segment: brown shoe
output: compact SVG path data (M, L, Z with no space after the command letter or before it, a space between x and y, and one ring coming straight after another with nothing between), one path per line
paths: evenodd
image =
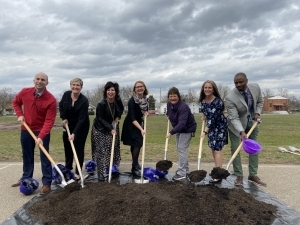
M260 180L261 179L257 176L249 176L248 179L249 182L252 182L258 185L263 186L267 186L267 184Z
M21 182L21 180L20 180L16 183L11 185L11 187L16 187L20 186Z
M44 185L41 190L40 193L41 195L48 194L51 190L50 186L48 185Z
M242 186L243 184L243 176L237 176L236 180L234 181L234 185L237 186Z

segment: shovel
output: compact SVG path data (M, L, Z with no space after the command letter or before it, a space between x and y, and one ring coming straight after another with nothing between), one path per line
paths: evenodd
M146 134L144 134L143 137L142 155L141 170L141 179L135 179L135 183L149 183L149 180L145 180L143 176L144 172L144 166L145 150ZM147 116L144 116L144 129L146 132L146 128Z
M227 165L226 171L227 170L228 170L231 164L239 152L242 146L243 142L242 141L232 156ZM262 121L260 119L259 121L255 121L251 128L247 134L247 138L248 138L254 129L258 124L258 123Z
M164 160L160 160L156 165L156 169L161 171L165 171L169 170L172 166L172 162L168 160L167 159L167 155L168 143L169 139L167 138L166 138L164 154ZM168 118L167 128L167 132L166 135L168 135L169 131L170 122Z
M110 158L109 173L108 181L110 184L112 173L113 161L114 155L115 139L115 134L114 132L112 141L111 154ZM113 129L116 131L116 125L114 121Z
M295 148L297 147L289 146L289 150L293 152L299 152L299 149Z
M203 138L201 137L200 140L199 150L198 157L198 165L197 169L200 170L200 164L202 152ZM204 130L205 125L205 121L202 121L201 135L203 135L202 134Z
M282 147L278 147L279 151L280 151L284 153L289 153L297 155L300 155L300 154L292 151L287 150L287 149Z
M73 153L77 168L78 169L81 181L81 185L83 189L84 186L84 180L81 169L78 159L74 144L72 140L70 140L70 142ZM65 125L68 135L69 138L71 136L69 128L67 122Z
M52 158L42 144L39 144L39 148L42 150L45 155L55 168L61 177L62 180L60 185L58 186L64 187L69 184L75 181L72 179L67 182L66 181L63 174ZM23 122L23 124L34 140L37 141L37 137L36 136L25 122Z

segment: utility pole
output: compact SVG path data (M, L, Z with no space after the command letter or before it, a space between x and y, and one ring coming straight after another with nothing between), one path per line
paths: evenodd
M161 113L161 87L160 89L160 97L159 110L160 115Z

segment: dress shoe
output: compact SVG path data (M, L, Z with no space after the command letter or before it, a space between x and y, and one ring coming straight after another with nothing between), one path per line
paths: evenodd
M11 185L11 187L16 187L20 186L21 182L21 180L20 180L16 183Z
M141 176L141 172L139 168L138 169L138 165L134 166L133 165L131 171L134 176L136 176L140 177Z
M252 182L258 185L263 186L267 186L267 184L265 182L261 181L259 177L257 176L249 176L248 179L249 182Z
M237 186L242 186L243 184L243 176L237 176L236 180L234 181L234 185Z
M43 195L48 194L51 190L51 189L49 185L43 185L42 190L41 188L40 194Z

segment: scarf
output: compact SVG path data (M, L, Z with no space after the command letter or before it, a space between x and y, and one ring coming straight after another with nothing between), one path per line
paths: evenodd
M148 100L144 94L142 98L139 98L137 94L135 94L134 93L133 98L135 102L135 103L139 105L141 110L144 115L148 110Z

